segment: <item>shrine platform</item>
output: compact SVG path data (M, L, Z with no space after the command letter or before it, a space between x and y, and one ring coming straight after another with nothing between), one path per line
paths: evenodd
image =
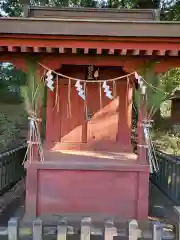
M88 214L103 214L116 216L120 216L124 218L128 218L147 219L148 215L149 175L149 166L138 162L137 157L134 153L123 152L87 151L60 150L52 151L45 150L44 153L45 158L44 162L35 162L26 165L27 171L26 213L29 216L39 216L42 214L60 214L67 213L87 215Z

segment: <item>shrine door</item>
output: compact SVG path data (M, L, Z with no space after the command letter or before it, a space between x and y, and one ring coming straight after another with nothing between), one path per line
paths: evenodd
M117 139L118 127L118 120L119 116L118 105L118 97L113 100L111 100L106 97L102 87L98 86L98 84L94 85L92 85L92 84L88 86L87 91L87 107L89 116L88 127L87 141L89 142L93 142L93 144L99 144L106 142L108 143L113 142L115 143Z
M68 93L68 86L66 85L62 86L60 91L61 113L61 142L68 143L86 143L94 147L99 146L106 143L108 144L117 142L119 121L119 104L118 87L117 90L117 97L113 100L109 100L105 95L103 88L100 93L100 88L99 84L94 84L88 83L86 90L86 94L87 100L85 101L79 96L78 96L76 88L72 86L69 94ZM70 95L70 100L67 96ZM120 107L123 108L123 106Z

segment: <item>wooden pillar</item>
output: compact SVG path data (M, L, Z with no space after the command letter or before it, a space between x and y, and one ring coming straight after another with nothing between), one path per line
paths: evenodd
M60 141L61 131L60 126L61 128L61 118L60 120L61 112L60 97L61 99L60 83L59 78L56 76L54 79L54 89L53 93L50 89L47 89L47 97L46 102L47 100L46 109L46 138L45 140L47 147L52 147L52 144ZM46 66L53 70L59 69L61 66L62 65L58 62L53 65L52 66L52 62L47 61ZM56 102L56 98L58 94L58 100L59 104L57 107Z
M46 143L48 144L52 142L53 142L54 138L53 140L54 134L54 119L53 115L54 101L54 92L52 92L49 88L47 91L47 97L46 114Z
M47 91L47 95L46 114L46 142L47 146L53 145L51 144L54 142L58 142L62 139L60 139L61 133L61 113L60 94L61 94L60 90L60 86L56 84L55 88L53 92L49 89ZM58 102L56 106L56 91L58 91L58 96L59 96L57 100Z
M127 85L127 105L126 103L127 107L126 110L127 124L128 132L128 136L129 140L128 143L132 148L131 139L132 123L132 112L133 96L133 87L131 83L129 82Z
M119 90L120 94L119 95L119 115L118 134L118 142L119 142L121 146L123 146L127 147L127 149L131 151L131 134L132 116L132 103L133 91L132 87L128 82L124 81L125 82L120 83Z

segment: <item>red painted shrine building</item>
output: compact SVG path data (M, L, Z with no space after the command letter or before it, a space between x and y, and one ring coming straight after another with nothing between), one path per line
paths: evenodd
M147 61L156 60L160 62L156 67L156 72L166 72L169 68L179 66L180 44L180 24L173 22L159 22L158 13L154 10L88 9L62 9L39 7L30 7L24 11L24 16L19 18L0 17L0 61L5 62L13 62L19 69L27 70L26 61L30 55L38 63L37 75L44 73L53 74L52 83L50 79L47 85L46 112L46 131L43 146L44 162L35 157L26 163L27 172L26 185L26 215L35 216L47 214L76 214L85 215L100 214L132 218L145 219L148 215L149 169L146 153L142 124L145 117L143 97L139 110L138 129L138 151L137 156L133 151L131 141L132 109L133 90L136 81L135 72Z

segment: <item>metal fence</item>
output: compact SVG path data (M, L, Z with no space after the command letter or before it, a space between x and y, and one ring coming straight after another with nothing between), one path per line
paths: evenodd
M161 152L156 152L156 156L159 167L159 170L155 173L152 174L151 177L152 182L156 184L160 190L162 190L164 194L168 196L176 205L180 205L180 159L172 157Z
M21 145L23 146L17 147L9 151L3 152L5 153L0 154L0 195L1 195L11 188L13 185L24 177L25 173L25 170L22 164L25 156L26 150L26 145Z
M174 226L168 227L163 224L159 222L146 222L141 223L141 227L136 220L132 220L127 223L118 221L108 220L102 222L94 221L89 217L86 217L81 220L72 223L63 218L55 222L51 221L44 221L40 219L37 219L32 222L30 228L29 225L21 222L19 223L17 219L11 219L8 224L8 228L3 230L2 228L0 231L0 240L5 240L56 240L54 239L61 240L72 239L88 240L92 239L97 240L113 240L114 237L119 237L119 239L125 239L136 240L140 238L145 239L161 240L162 239L174 239L178 236L178 232Z

